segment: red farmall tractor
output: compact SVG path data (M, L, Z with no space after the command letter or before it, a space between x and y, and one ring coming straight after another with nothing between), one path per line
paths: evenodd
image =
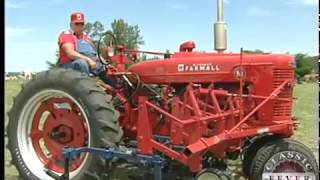
M215 25L215 53L194 52L195 43L191 41L181 44L179 52L173 54L146 52L151 54L164 55L164 59L146 61L137 63L126 69L126 65L137 58L136 54L143 51L129 50L113 41L108 47L102 47L100 41L99 54L107 54L100 60L108 65L107 76L114 82L112 86L73 70L59 68L39 73L22 87L9 114L8 134L9 140L8 144L12 157L12 162L17 168L22 179L78 179L82 180L99 179L111 179L116 164L122 162L136 163L141 169L141 179L168 179L225 180L234 178L228 172L228 160L241 159L244 177L254 180L259 180L267 173L295 172L309 174L318 179L318 167L311 151L301 143L290 139L298 123L292 116L293 90L295 83L294 69L295 59L289 55L264 54L224 53L226 46L226 25L223 20L222 7L222 0L218 0L218 21Z

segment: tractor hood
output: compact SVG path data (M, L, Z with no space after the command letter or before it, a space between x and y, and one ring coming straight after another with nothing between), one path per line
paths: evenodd
M174 54L170 59L145 61L131 66L128 71L138 74L143 82L147 83L158 84L184 83L193 82L210 82L214 81L217 82L222 81L224 82L229 81L231 82L238 81L237 76L237 69L240 69L240 54L226 53L208 53L186 52L180 52ZM264 54L243 54L242 64L245 71L247 80L257 75L261 76L270 74L270 68L277 69L283 69L292 70L294 63L294 57L290 55Z

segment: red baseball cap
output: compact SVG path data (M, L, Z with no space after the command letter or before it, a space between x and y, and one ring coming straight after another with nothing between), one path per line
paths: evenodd
M85 18L83 13L79 12L74 12L76 13L72 13L71 16L71 22L74 23L84 23L85 22Z

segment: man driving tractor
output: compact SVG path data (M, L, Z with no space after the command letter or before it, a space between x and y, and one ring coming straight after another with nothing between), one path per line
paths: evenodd
M85 31L84 33L85 27L85 17L83 13L79 12L76 12L71 14L70 30L62 32L59 37L58 41L59 47L59 66L65 68L71 68L87 74L89 77L90 75L99 76L105 83L111 84L110 80L106 78L105 70L105 66L98 60L97 56L97 52L96 48L89 35Z

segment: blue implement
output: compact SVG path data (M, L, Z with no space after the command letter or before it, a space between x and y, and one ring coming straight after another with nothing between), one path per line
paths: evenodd
M108 149L89 147L74 148L70 148L66 147L68 148L64 148L63 153L65 159L64 172L65 173L60 176L58 176L53 173L49 171L47 171L47 175L48 174L52 177L57 180L69 180L69 166L70 160L82 153L91 153L102 156L106 159L108 160L112 160L115 158L119 159L123 159L130 163L140 164L140 165L153 167L153 171L154 177L155 180L162 180L162 168L163 168L165 164L165 160L158 155L149 156L147 155L138 154L133 151L120 151L113 149L112 148Z

